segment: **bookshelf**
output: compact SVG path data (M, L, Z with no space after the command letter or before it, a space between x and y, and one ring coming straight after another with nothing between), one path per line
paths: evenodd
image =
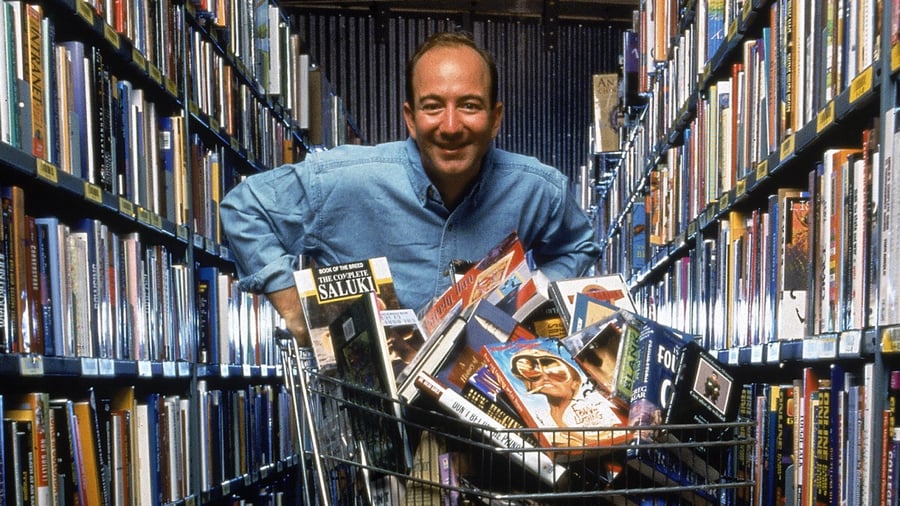
M700 0L687 2L651 0L634 13L634 48L641 56L638 90L642 98L628 109L629 128L621 143L622 158L605 170L602 207L596 211L604 248L600 270L626 273L635 296L647 316L696 335L747 383L745 415L757 420L757 461L774 462L775 451L788 455L799 470L797 498L843 498L871 505L896 491L887 486L888 469L894 468L894 394L887 395L890 377L898 365L896 351L898 316L894 302L893 252L896 199L890 164L896 151L894 110L898 105L898 7L895 1ZM783 398L789 389L801 408L792 421L806 426L805 438L789 449L776 448L771 436L781 424L769 408ZM783 490L772 465L752 469L758 492ZM835 451L822 456L810 444L828 445ZM859 445L846 444L849 431ZM791 233L807 230L809 239ZM800 250L796 264L789 252ZM775 498L759 495L766 505Z
M52 451L31 463L42 474L34 481L37 504L58 504L57 497L80 493L81 504L111 504L120 500L137 504L222 504L241 499L264 502L296 497L300 460L273 330L280 320L265 299L237 291L231 256L218 219L218 200L245 175L301 158L306 152L359 138L325 77L315 69L289 19L272 2L120 1L44 0L32 3L9 1L0 4L2 74L0 78L0 189L4 203L0 253L0 405L5 415L33 400L43 406L33 424L16 423L10 431ZM97 444L96 454L76 454L65 438L71 432L75 439L89 438ZM72 421L84 405L86 415L76 426ZM88 482L90 464L101 479Z

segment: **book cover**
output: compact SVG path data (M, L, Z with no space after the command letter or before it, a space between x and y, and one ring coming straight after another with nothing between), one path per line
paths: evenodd
M32 437L30 442L32 459L30 465L33 472L36 504L39 506L52 504L52 499L56 483L51 484L51 442L52 436L49 423L49 398L46 393L32 392L25 394L9 403L2 415L6 418L30 423Z
M446 329L440 334L427 339L424 345L409 364L402 371L398 390L402 398L408 402L413 402L419 395L420 389L415 386L415 379L419 372L425 372L433 375L447 363L454 351L458 349L465 337L465 331L467 320L463 315L457 315Z
M6 492L8 500L14 504L31 505L35 504L34 473L31 465L32 457L32 429L31 422L5 418L3 420L4 437L6 445L3 449L7 467L7 485Z
M544 430L537 432L538 439L544 446L565 447L575 454L587 447L599 447L624 442L630 437L626 431L615 429L626 424L627 414L598 392L567 350L558 339L536 338L511 341L483 347L482 352L485 361L527 426Z
M330 266L313 266L293 272L304 313L311 343L320 372L327 373L335 370L335 352L328 331L329 326L353 301L366 292L375 292L384 309L400 309L394 288L392 275L386 257L379 257L361 261L338 264Z
M472 404L457 393L427 373L419 372L416 379L416 385L427 395L436 400L441 407L461 420L476 425L475 430L483 435L500 448L523 450L503 454L548 485L555 486L567 479L567 469L561 465L555 464L549 455L543 452L514 432L504 431L505 427Z
M462 389L461 394L464 398L506 427L512 429L526 428L525 424L487 365L483 366L469 377ZM531 433L522 435L524 439L535 442Z
M80 450L79 460L82 465L79 480L79 488L89 504L104 504L104 496L101 483L101 472L97 434L97 422L94 407L87 401L76 401L73 405L73 410L76 418L78 430L77 446Z
M523 281L522 269L528 267L523 247L515 231L496 245L479 261L467 270L464 275L420 312L420 318L429 338L439 334L450 325L454 318L480 299L493 294L497 295L497 290L504 294L510 291Z
M380 313L385 332L387 347L391 363L393 376L398 385L404 379L403 372L414 359L416 355L425 343L424 332L414 310L405 308L403 309L383 309Z
M359 410L350 416L355 438L362 442L370 462L380 468L403 473L412 466L412 451L403 421L403 415L399 392L395 381L384 328L379 312L381 304L375 291L368 291L351 304L328 325L335 350L337 373L347 384L344 389L344 396L352 410Z
M437 378L458 392L462 389L468 378L484 364L481 354L482 346L505 342L511 338L534 337L533 335L527 335L521 330L517 330L518 324L510 315L486 300L482 299L476 303L466 315L467 320L462 338L453 351L449 353L443 366L434 373Z
M603 275L564 279L550 282L548 288L551 299L557 304L569 334L578 329L573 328L576 294L583 293L597 300L634 312L636 311L633 299L622 275L618 274Z
M54 435L56 448L57 490L57 495L67 503L83 503L87 500L81 493L79 486L79 476L81 471L80 454L77 446L78 428L74 412L73 402L69 399L50 399L50 415L54 420L55 431Z

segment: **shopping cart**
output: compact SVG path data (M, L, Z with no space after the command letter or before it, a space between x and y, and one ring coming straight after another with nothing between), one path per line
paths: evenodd
M735 465L741 457L750 461L754 445L751 421L702 425L645 426L637 428L592 428L583 431L621 431L629 435L623 443L597 447L547 447L536 444L538 429L511 430L461 421L425 396L412 403L401 403L400 418L391 403L398 402L317 371L311 350L299 346L288 333L277 334L284 368L284 380L292 398L293 415L302 453L300 461L305 505L446 505L479 504L504 505L583 504L723 504L749 497L753 489L752 474ZM633 454L652 452L670 471L664 476L654 470L631 465ZM727 435L716 440L698 440L694 435L712 430ZM652 441L642 436L653 433Z

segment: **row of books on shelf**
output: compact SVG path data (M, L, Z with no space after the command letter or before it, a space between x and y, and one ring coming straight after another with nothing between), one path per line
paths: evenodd
M234 276L211 267L192 268L177 260L178 253L161 244L150 244L136 232L118 233L98 219L80 218L69 223L55 216L35 217L26 212L26 195L21 187L5 186L0 191L2 206L0 265L0 326L2 330L0 352L65 357L86 357L107 359L261 365L277 365L279 361L273 338L274 330L281 320L266 298L239 291ZM199 321L200 335L195 332L195 321Z
M233 479L279 463L291 463L295 454L294 437L287 394L282 387L260 386L228 391L207 389L202 383L201 397L195 409L188 397L162 393L137 394L134 387L118 387L108 394L91 389L84 398L59 397L43 392L0 395L3 426L0 442L0 491L11 504L49 505L54 504L156 504L171 503L207 492ZM195 469L200 469L200 491L194 489ZM200 453L193 452L193 445L201 445ZM193 462L194 455L199 455L200 463Z
M900 442L897 437L897 413L898 371L888 373L887 400L880 411L875 408L886 392L877 386L873 364L869 363L853 371L834 363L826 367L805 367L792 379L782 382L744 384L740 392L740 416L756 421L749 432L755 439L754 447L738 458L739 470L754 475L756 497L747 497L748 503L778 504L782 503L851 504L873 504L876 495L889 503L896 500L899 485L897 467ZM880 476L873 476L875 468L882 470ZM874 428L881 426L881 431L876 433Z
M652 64L644 92L649 96L646 131L651 140L644 143L636 163L623 165L625 184L620 186L627 199L633 189L630 182L645 177L647 156L662 145L659 155L669 170L682 174L674 181L693 189L686 198L673 201L679 208L673 219L683 224L735 187L782 146L782 142L818 118L841 93L850 90L848 101L855 106L878 84L874 78L882 30L877 29L881 3L871 0L815 4L790 0L763 2L697 2L696 9L709 15L689 18L688 27L678 24L684 14L671 0L648 2L639 23L642 40L638 48ZM714 54L703 55L701 39L722 38L722 18L728 31L726 47L735 54L713 59ZM899 33L900 20L893 16L890 34ZM738 33L736 24L752 23ZM731 29L727 17L731 10Z
M892 264L884 261L880 273L874 270L875 261L890 254L891 241L876 243L875 238L889 232L892 220L876 220L877 199L883 195L890 211L891 192L878 192L879 187L892 188L887 173L880 173L881 160L892 158L895 146L878 143L882 128L877 122L862 130L859 140L828 149L804 167L805 178L796 176L797 187L782 187L772 191L765 205L759 208L711 205L693 216L680 198L693 184L688 172L692 162L687 158L668 157L678 164L662 163L650 173L650 188L644 200L635 203L606 256L609 265L642 275L659 259L672 255L673 268L634 293L639 306L660 321L704 337L707 349L720 350L850 331L895 324L897 313L891 306ZM696 245L684 254L673 252L685 239ZM896 122L891 113L884 128L894 130ZM881 299L875 299L879 283ZM711 233L701 231L709 225Z
M690 452L659 455L670 450L641 447L675 437L661 428L662 424L692 424L692 430L684 434L694 441L714 440L726 445L735 435L706 423L734 421L740 384L693 337L638 315L622 275L602 275L551 281L529 268L519 239L512 233L484 258L462 274L454 285L416 318L394 319L400 308L390 307L392 285L385 259L321 268L307 279L318 279L318 296L303 287L304 274L297 272L298 285L312 334L325 305L338 314L328 323L325 337L312 340L316 356L329 358L332 366L321 371L345 381L344 400L366 421L353 426L353 437L371 443L367 459L376 467L402 473L409 472L417 446L405 429L403 406L427 406L483 428L483 434L495 444L522 451L506 455L538 477L551 490L566 467L607 448L614 469L628 469L659 485L698 486L717 481L729 471L720 465L701 465L702 473L674 463L688 460L725 462L721 455ZM367 278L374 281L354 296L325 301L321 295L341 291L338 280ZM629 486L628 473L611 472L603 476L601 487ZM702 499L715 503L714 493ZM669 469L657 464L671 460ZM360 274L333 276L347 271Z

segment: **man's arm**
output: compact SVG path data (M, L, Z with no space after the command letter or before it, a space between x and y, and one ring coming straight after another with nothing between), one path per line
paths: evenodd
M295 338L300 346L305 347L310 346L310 342L308 328L296 288L292 287L276 291L265 294L272 304L284 320L288 330Z

